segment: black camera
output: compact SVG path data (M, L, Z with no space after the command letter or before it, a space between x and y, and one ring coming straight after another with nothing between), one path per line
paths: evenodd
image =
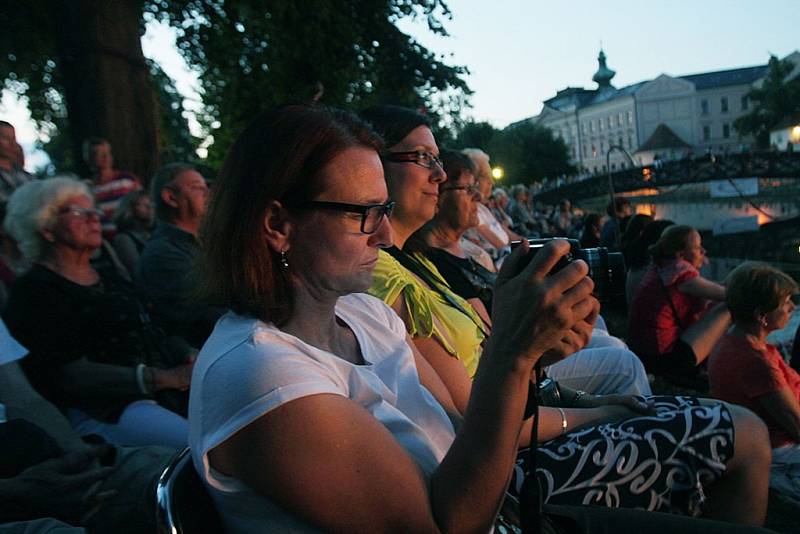
M589 274L595 285L594 294L600 301L607 302L625 295L625 284L626 270L623 255L618 252L610 252L607 248L603 247L582 249L578 240L556 237L557 238L529 239L530 253L531 257L546 244L555 239L566 240L570 246L569 252L561 258L552 270L551 274L558 271L573 261L579 259L583 260L588 264ZM519 245L522 241L512 241L510 244L512 249Z

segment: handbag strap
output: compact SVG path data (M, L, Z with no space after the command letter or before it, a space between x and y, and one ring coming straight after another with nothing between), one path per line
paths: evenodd
M666 299L674 315L676 323L681 330L684 330L684 326L681 320L677 310L671 297L669 290L666 286L658 273L657 273L660 285L665 293Z

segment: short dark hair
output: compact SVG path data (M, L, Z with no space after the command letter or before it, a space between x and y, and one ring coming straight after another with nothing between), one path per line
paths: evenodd
M449 149L442 149L440 155L443 170L448 175L448 180L440 183L439 188L453 180L457 180L464 172L468 172L474 175L476 174L476 168L471 158L462 152Z
M797 283L790 277L781 271L764 263L754 262L745 262L733 270L726 279L726 302L734 322L751 323L756 320L755 315L757 310L763 313L769 313L778 308L786 297L798 291Z
M608 202L606 213L611 217L616 218L618 212L625 206L631 204L627 198L619 196L615 196L613 200Z
M391 147L399 143L412 131L421 126L431 127L431 122L429 118L416 110L404 107L392 105L372 106L361 112L361 117L370 123L373 127L382 137L386 147Z
M182 172L189 171L194 171L195 167L187 163L179 162L173 162L165 165L158 169L151 180L150 189L151 199L154 205L156 218L164 221L171 222L175 217L176 213L176 209L169 205L162 199L161 194L162 190L169 187Z
M262 228L264 213L271 201L277 200L289 209L322 191L322 170L338 155L349 148L363 147L380 152L382 145L380 138L367 124L351 113L310 104L284 106L259 114L232 145L223 163L201 232L203 249L200 260L201 294L210 301L229 307L237 313L251 316L280 326L290 319L294 311L294 295L289 274L281 266L279 252L271 250L265 241Z
M14 128L14 126L10 123L4 120L0 120L0 127L7 128Z

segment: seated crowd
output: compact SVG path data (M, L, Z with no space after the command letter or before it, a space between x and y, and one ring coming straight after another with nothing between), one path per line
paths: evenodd
M554 209L534 203L533 190L519 183L507 190L492 183L489 155L479 149L439 150L427 116L406 108L379 105L355 114L314 105L287 105L258 115L232 145L213 186L189 163L167 163L147 182L114 166L110 142L94 137L83 145L91 176L38 179L24 172L12 125L0 120L2 319L0 323L0 434L3 438L0 532L28 520L33 528L76 527L76 532L154 532L154 481L176 451L186 448L228 532L303 531L491 531L494 526L539 523L543 532L665 531L758 533L765 520L769 487L800 501L800 376L767 340L768 333L787 326L798 286L791 278L766 264L742 264L721 284L699 274L707 260L699 232L691 227L636 214L623 196L609 202L607 216L577 209L565 198ZM533 249L527 239L565 237L623 252L628 265L626 294L630 321L626 342L608 332L585 261L554 269L570 247L560 238ZM652 394L653 374L711 386L702 397Z

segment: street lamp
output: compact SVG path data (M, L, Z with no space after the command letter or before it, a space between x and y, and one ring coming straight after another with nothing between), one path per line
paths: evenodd
M492 169L492 175L495 180L499 180L503 178L504 174L504 171L502 167L497 166L493 168Z
M632 155L624 148L618 145L610 145L606 155L606 166L610 198L610 202L614 205L615 193L610 164L610 156L613 151L616 150L622 153L628 160L631 167L635 167L636 166ZM618 220L615 229L615 243L618 249L619 248L621 239L620 238L620 225Z

